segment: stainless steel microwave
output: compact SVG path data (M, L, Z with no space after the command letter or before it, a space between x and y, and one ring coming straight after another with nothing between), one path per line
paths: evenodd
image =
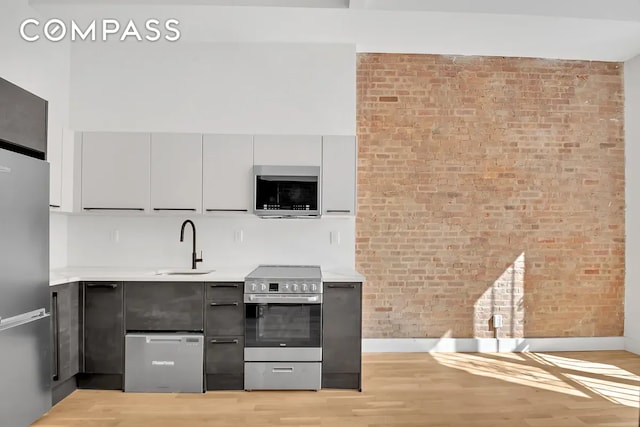
M255 165L254 170L254 214L261 216L278 216L285 217L308 216L320 216L320 205L321 186L320 171L320 166L283 166Z

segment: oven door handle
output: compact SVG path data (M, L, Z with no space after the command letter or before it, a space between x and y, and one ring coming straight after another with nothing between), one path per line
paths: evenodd
M302 295L289 296L277 295L258 295L253 294L249 295L244 295L244 303L271 304L322 304L322 295L300 296Z

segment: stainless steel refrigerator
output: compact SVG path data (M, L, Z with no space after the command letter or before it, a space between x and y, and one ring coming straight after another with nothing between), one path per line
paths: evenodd
M49 308L49 166L45 161L0 148L0 382L0 426L5 427L27 427L51 408L51 336Z

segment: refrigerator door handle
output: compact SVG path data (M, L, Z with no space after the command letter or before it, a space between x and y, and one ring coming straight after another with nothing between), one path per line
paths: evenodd
M15 327L30 323L50 316L50 314L46 312L45 308L40 308L40 309L25 313L19 315L4 319L0 321L0 331L2 331Z

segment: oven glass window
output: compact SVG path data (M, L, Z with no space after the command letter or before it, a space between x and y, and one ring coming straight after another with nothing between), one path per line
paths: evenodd
M318 210L318 183L316 177L284 177L256 176L256 209L300 210Z
M246 304L246 346L251 347L321 347L321 304L295 304L271 303L269 304Z

